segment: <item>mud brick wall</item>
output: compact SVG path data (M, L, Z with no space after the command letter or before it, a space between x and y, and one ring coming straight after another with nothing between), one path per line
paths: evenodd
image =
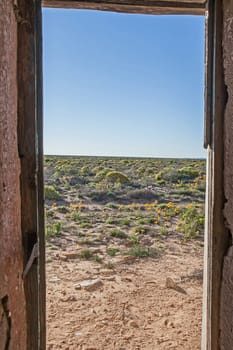
M20 165L18 157L17 126L17 74L16 67L17 61L16 57L17 53L17 28L13 6L13 1L5 0L1 0L0 3L0 350L26 350L25 307L25 301L22 277L21 225L20 200Z

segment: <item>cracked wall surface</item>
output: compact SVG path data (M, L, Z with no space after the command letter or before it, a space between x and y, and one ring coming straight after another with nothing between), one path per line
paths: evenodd
M17 62L17 27L13 7L13 1L5 0L1 0L0 3L0 114L0 340L0 350L26 350L25 298L24 294L22 276L22 254L20 208L20 166L18 156L17 127L17 72L16 68Z

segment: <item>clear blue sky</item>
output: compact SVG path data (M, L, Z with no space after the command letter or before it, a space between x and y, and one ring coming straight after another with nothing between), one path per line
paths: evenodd
M76 10L65 10L43 9L44 100L44 154L104 155L123 156L171 157L205 157L203 146L204 90L204 17L194 16L160 16L120 14L107 12Z

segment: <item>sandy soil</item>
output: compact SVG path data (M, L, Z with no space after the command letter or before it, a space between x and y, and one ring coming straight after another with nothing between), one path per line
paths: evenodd
M203 247L196 241L190 241L182 243L174 238L167 238L165 250L156 258L137 259L133 257L118 255L112 258L114 268L107 268L97 262L79 260L77 253L76 244L68 234L60 249L55 251L48 247L47 256L47 349L82 350L147 350L172 349L193 350L201 348L202 266Z

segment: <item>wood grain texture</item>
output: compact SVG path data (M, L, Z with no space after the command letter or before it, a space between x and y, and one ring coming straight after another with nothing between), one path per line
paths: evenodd
M39 0L36 3L35 13L36 23L35 29L36 49L36 113L37 135L37 175L37 212L38 218L37 227L39 246L39 259L38 263L39 271L39 281L38 279L39 287L39 349L42 350L46 349L46 304L45 259L45 240L44 217L44 181L43 174L44 170L43 161L44 156L43 147L43 98L42 65L42 16L41 1Z
M21 227L20 179L20 165L18 155L17 124L17 50L17 26L12 2L7 0L2 0L0 3L0 311L2 318L0 324L0 350L26 350L26 319L24 287L22 279L23 265L23 257Z
M58 8L83 9L88 9L119 12L131 13L154 14L183 14L204 15L206 6L204 2L200 0L194 1L182 1L150 0L103 0L105 1L91 0L43 0L41 4L45 7Z
M207 174L208 190L207 194L206 227L206 240L204 266L205 271L203 309L203 334L202 349L209 350L219 350L220 320L220 295L222 275L223 262L229 243L229 237L224 220L223 209L225 200L224 193L224 179L223 175L224 169L224 139L223 134L224 114L226 103L226 88L224 83L223 64L222 41L223 33L222 0L213 0L213 32L208 35L213 41L213 50L212 85L208 87L212 95L212 108L211 127L212 141L209 150L208 159L210 166Z
M21 196L21 222L22 236L24 255L24 267L26 264L32 251L34 245L37 241L37 164L36 135L37 130L36 119L36 80L35 57L35 8L34 1L18 0L17 16L18 26L18 63L17 70L18 74L17 78L18 86L18 148L20 160L21 172L20 180ZM38 350L38 269L35 261L24 280L24 284L26 300L27 334L27 350Z
M213 194L212 211L212 242L211 261L208 262L212 271L209 277L209 280L211 284L211 308L209 322L210 322L211 332L209 336L209 341L210 345L208 349L215 350L219 349L220 323L220 294L222 278L223 260L229 245L229 236L225 225L225 221L223 211L225 199L224 192L224 156L225 148L223 132L224 126L224 115L226 104L227 95L226 88L224 81L223 64L222 39L223 37L223 17L222 0L215 0L215 12L214 39L214 60L213 83L213 159L214 163L213 172L213 178L211 182Z
M232 119L233 107L233 73L232 69L233 45L233 1L225 0L223 2L223 16L224 20L223 43L224 71L224 77L228 95L225 112L224 127L224 144L225 148L224 157L224 161L225 165L224 170L224 179L225 201L224 212L226 225L229 230L229 232L232 242L233 232L233 171L233 123ZM224 350L233 349L233 320L232 316L233 304L233 271L232 267L233 261L233 249L231 246L224 260L223 275L221 294L221 305L220 328L221 332L220 335L220 347Z
M209 1L207 5L207 9L208 15L206 16L205 31L205 97L205 109L204 132L204 148L208 148L208 146L212 147L213 135L213 88L212 90L213 84L213 79L214 57L214 35L213 37L214 29L214 1Z

